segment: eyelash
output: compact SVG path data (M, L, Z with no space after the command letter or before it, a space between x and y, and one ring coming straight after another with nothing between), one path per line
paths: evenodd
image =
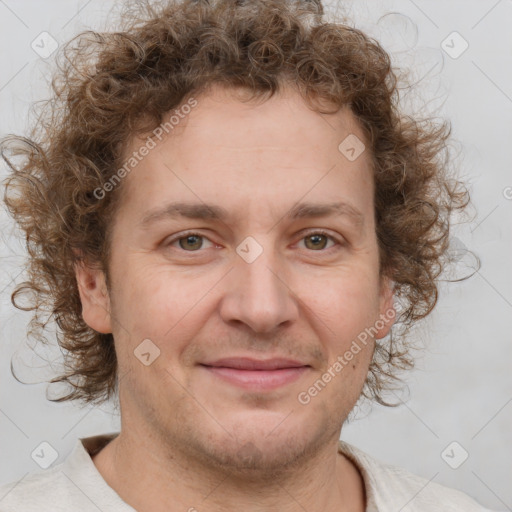
M335 245L325 249L314 250L310 250L307 252L316 253L314 252L323 253L331 252L331 249L338 249L347 244L323 229L317 229L304 233L300 240L301 241L309 236L316 235L322 235L326 237L335 243ZM170 246L175 243L190 236L196 236L200 238L208 240L212 243L214 243L205 236L197 232L192 231L190 232L186 232L178 237L172 239L165 245ZM182 252L195 253L202 252L201 249L194 251L187 251L180 248L176 248Z

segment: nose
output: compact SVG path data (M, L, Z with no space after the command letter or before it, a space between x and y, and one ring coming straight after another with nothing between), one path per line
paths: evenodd
M298 303L291 287L286 281L286 274L282 265L270 250L264 250L256 260L250 263L237 255L235 261L235 267L226 277L225 292L220 307L220 315L227 324L244 324L253 331L259 333L270 333L278 328L291 325L298 317Z

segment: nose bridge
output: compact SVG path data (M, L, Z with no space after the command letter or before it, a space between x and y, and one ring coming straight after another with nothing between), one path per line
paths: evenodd
M285 281L282 264L272 247L264 247L252 239L246 240L238 246L234 269L230 273L229 282L222 306L221 313L226 322L238 321L247 325L256 332L269 332L285 323L295 320L298 314L295 300L291 291Z

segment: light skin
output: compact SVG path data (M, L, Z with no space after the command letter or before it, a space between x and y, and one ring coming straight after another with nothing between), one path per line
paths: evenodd
M361 393L374 348L373 339L305 406L296 398L326 372L365 328L372 326L393 307L390 281L380 276L373 201L373 181L368 150L351 163L337 148L350 133L365 140L356 119L347 108L328 116L309 109L298 93L289 87L265 102L243 103L229 91L216 86L196 98L199 104L124 179L121 204L114 220L109 290L102 270L77 265L76 271L85 322L98 332L113 333L118 360L120 380L121 434L92 459L100 473L121 498L140 512L178 510L219 511L223 510L342 511L365 511L365 485L355 465L336 450L341 428ZM299 360L309 367L296 380L270 390L248 390L219 378L200 365L214 359L242 355L260 359L282 357ZM163 215L146 224L141 221L152 212L174 202L221 206L228 216L221 219ZM133 353L146 338L160 349L160 355L147 367ZM235 249L250 235L264 251L250 264ZM290 216L299 203L325 206L343 202L337 211L316 216L302 208L303 216ZM125 153L130 156L146 139L134 139ZM383 338L392 326L388 321L375 337Z

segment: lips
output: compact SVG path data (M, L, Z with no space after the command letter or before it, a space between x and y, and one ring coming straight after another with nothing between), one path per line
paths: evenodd
M212 376L237 387L254 392L271 391L291 383L299 379L311 366L298 361L284 358L275 358L264 360L260 360L244 357L234 357L221 359L205 364L200 365Z
M231 358L225 358L217 360L213 362L203 364L204 366L230 368L241 370L274 370L290 368L296 368L310 366L299 361L283 358L275 358L264 360L260 360L243 357L233 357Z

